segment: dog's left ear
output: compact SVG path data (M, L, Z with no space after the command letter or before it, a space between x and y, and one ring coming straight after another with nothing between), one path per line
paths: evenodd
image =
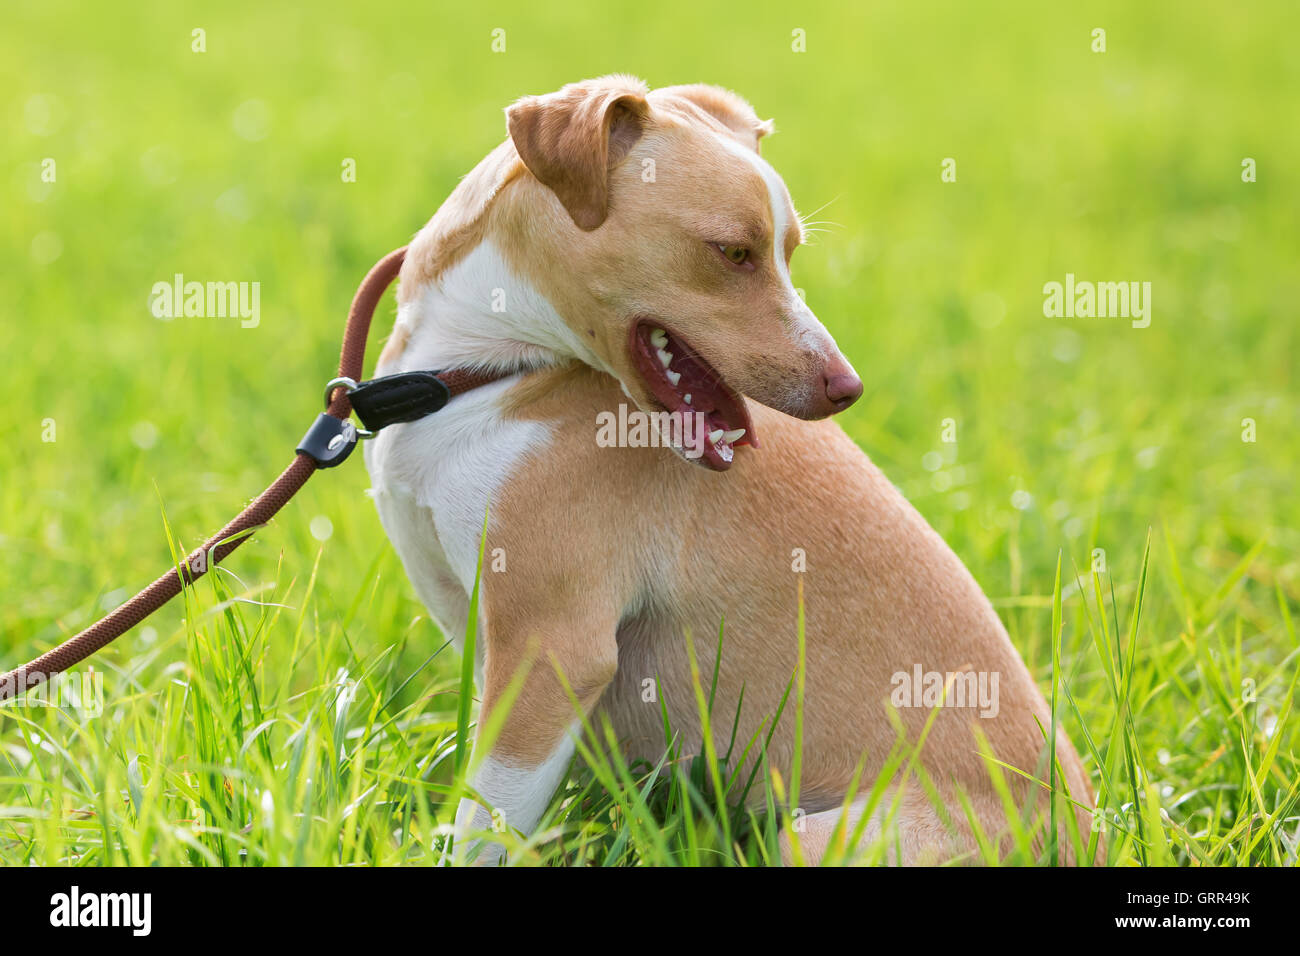
M577 225L584 230L593 230L604 222L608 212L608 171L624 158L642 134L649 109L645 84L631 77L613 76L566 86L552 94L524 97L506 109L508 131L521 160L536 179L552 190Z

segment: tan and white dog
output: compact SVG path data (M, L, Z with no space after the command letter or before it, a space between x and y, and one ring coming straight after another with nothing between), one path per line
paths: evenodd
M704 84L649 90L637 79L612 75L521 100L506 109L509 136L464 179L411 244L400 277L398 318L376 372L462 367L508 371L508 377L458 397L434 416L388 429L365 448L378 511L418 594L447 635L463 635L488 505L487 553L504 557L506 573L483 572L476 668L486 715L526 661L533 666L473 786L518 831L535 827L569 763L579 722L557 667L586 711L608 715L629 757L658 761L665 749L660 705L642 699L650 679L690 753L702 744L685 637L693 636L707 687L712 682L717 628L726 622L714 707L729 727L743 695L737 739L744 741L772 719L797 666L797 578L804 578L807 645L800 844L806 858L819 859L845 800L860 761L873 782L898 738L889 707L915 744L935 699L900 692L900 674L993 675L994 707L941 706L920 755L941 807L914 780L897 792L895 856L909 862L945 859L974 850L961 793L989 835L1006 834L1007 822L971 729L977 724L998 759L1046 781L1048 708L988 600L961 561L835 423L820 421L852 404L863 391L860 379L792 285L788 261L805 236L782 179L758 153L769 126L738 96ZM630 401L635 412L702 415L709 435L702 448L608 447L597 441L598 420ZM1056 752L1073 798L1090 805L1090 787L1075 751L1061 735ZM777 724L768 759L789 779L795 725L789 712ZM491 829L487 808L466 800L457 815L458 834ZM1043 789L1008 772L1015 799L1032 802ZM499 859L500 845L486 844L479 860ZM882 834L879 818L865 823L868 839Z

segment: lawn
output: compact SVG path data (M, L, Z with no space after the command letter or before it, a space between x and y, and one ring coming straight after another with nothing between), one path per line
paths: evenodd
M866 381L866 396L839 420L971 567L1085 759L1102 806L1106 864L1294 865L1300 836L1295 690L1300 602L1297 349L1300 63L1293 53L1300 11L1292 2L1080 3L697 4L376 4L144 3L94 10L61 1L5 8L0 39L3 213L0 217L0 353L7 357L0 504L0 670L15 666L93 622L222 524L285 467L333 372L348 299L370 263L410 238L469 169L504 136L503 107L517 97L606 72L633 72L654 86L705 80L738 90L778 127L762 147L818 230L794 261L794 279ZM435 862L467 756L458 736L461 661L416 599L367 499L360 458L320 476L222 570L92 660L104 677L104 713L31 706L0 709L0 861L13 864L383 864ZM781 815L719 810L710 759L650 767L576 766L538 835L514 848L519 863L765 863ZM155 317L150 290L175 276L261 284L257 319ZM1147 319L1045 316L1045 284L1078 281L1151 283ZM1011 862L1051 862L1022 844ZM391 322L391 296L376 319L377 337Z

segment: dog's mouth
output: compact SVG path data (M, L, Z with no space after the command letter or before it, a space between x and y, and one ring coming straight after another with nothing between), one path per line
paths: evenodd
M680 417L683 427L685 456L720 471L730 467L736 447L743 445L759 446L743 397L727 384L720 374L678 335L657 319L642 319L634 324L631 337L631 351L635 366L654 397L665 410Z

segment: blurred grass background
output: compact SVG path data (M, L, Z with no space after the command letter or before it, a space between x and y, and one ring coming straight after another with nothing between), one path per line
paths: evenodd
M1285 624L1300 598L1296 336L1300 60L1293 55L1300 10L1293 2L1053 5L1033 2L707 5L677 0L612 8L597 3L206 5L149 1L126 8L6 4L1 34L0 351L7 358L0 495L0 661L6 669L63 639L150 581L170 561L161 509L187 547L205 538L277 474L321 404L351 293L370 263L417 231L463 175L505 135L502 108L516 97L605 72L633 72L654 86L703 80L736 89L779 129L763 146L802 211L828 224L794 260L794 279L866 381L866 398L839 420L964 558L997 605L1035 673L1047 680L1051 589L1058 552L1064 552L1067 583L1103 548L1116 595L1130 601L1149 528L1155 536L1143 626L1150 695L1138 725L1172 781L1216 779L1214 744L1231 726L1205 716L1214 692L1192 666L1200 639L1228 632L1238 644L1224 687L1253 676L1265 689L1251 722L1274 734L1297 650ZM315 478L278 521L239 551L230 568L248 586L306 578L320 554L318 585L308 605L283 588L282 634L345 631L360 656L403 639L398 670L409 673L440 643L378 527L360 462ZM261 325L249 330L233 319L154 319L147 305L152 284L181 272L189 279L261 282ZM1070 272L1080 279L1151 281L1154 313L1146 330L1121 319L1044 319L1042 285ZM156 651L151 680L186 653L179 603L101 654L104 668ZM279 679L298 666L273 629L260 665ZM325 654L292 674L298 689L332 679L337 661ZM1067 587L1066 658L1086 647L1073 588ZM389 299L377 317L372 360L392 318ZM454 679L455 661L443 654L428 678ZM1265 542L1238 582L1229 573L1258 541ZM1258 182L1242 183L1242 158L1257 160ZM956 159L957 182L940 182L944 158ZM206 30L206 53L191 52L193 28ZM357 182L341 181L343 159L356 159ZM1242 419L1256 420L1257 442L1242 442ZM955 420L958 442L941 442L943 420ZM57 182L41 182L44 159L56 160ZM492 52L492 29L505 29L506 52ZM1106 53L1091 51L1096 27L1106 29ZM806 52L791 51L793 30L805 30ZM1096 667L1079 665L1080 698Z

